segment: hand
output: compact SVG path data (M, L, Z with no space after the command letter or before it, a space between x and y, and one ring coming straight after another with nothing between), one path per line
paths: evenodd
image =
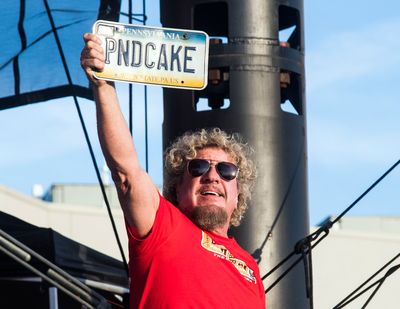
M85 46L82 50L80 60L81 66L85 72L90 82L94 85L99 87L108 83L106 81L97 79L93 76L93 72L101 72L104 68L104 61L105 61L103 48L101 46L101 41L99 37L94 34L86 33L82 36L85 42Z

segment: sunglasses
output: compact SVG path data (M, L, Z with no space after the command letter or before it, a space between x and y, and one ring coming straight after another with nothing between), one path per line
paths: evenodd
M199 177L203 175L208 172L212 165L210 161L203 159L194 159L189 161L187 166L189 174L193 177ZM219 162L214 164L217 172L221 178L226 181L230 181L236 178L238 174L239 170L237 166L232 163L228 162Z

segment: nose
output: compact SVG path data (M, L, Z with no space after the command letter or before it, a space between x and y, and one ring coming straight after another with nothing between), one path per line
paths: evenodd
M202 176L202 180L205 182L218 182L220 181L220 177L216 169L216 166L213 164L212 163L208 171Z

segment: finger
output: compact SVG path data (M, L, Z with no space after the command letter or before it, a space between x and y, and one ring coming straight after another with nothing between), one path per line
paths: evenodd
M83 40L86 42L91 41L98 42L96 43L101 44L101 40L96 34L90 33L84 33L83 38Z
M83 68L86 75L91 83L95 85L99 86L105 83L105 81L103 80L97 79L94 75L94 74L96 71L97 70L93 70L91 65L89 65L86 63L94 60L84 60L82 64L81 64Z
M103 48L101 47L101 43L102 43L101 39L95 35L90 33L85 33L83 36L85 42L85 46L84 48L86 53L89 55L89 50L93 49L94 50L101 54L103 53Z
M97 58L81 56L81 67L89 74L91 74L91 71L101 72L104 68L104 61L101 59L97 59Z
M97 53L103 54L104 53L103 49L101 45L101 40L100 43L91 40L86 43L86 47L89 49L97 51Z
M87 43L82 50L81 53L80 57L81 61L85 59L97 59L100 61L104 62L105 59L104 54L102 47L97 45L93 46L92 46L88 43Z
M92 60L93 65L91 66L94 71L99 72L103 71L104 69L104 65L105 65L103 60L100 60L95 58L95 59Z

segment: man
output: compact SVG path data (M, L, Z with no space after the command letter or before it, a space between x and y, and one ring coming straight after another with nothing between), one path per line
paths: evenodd
M233 238L228 237L229 225L238 225L245 209L255 175L255 170L249 158L249 148L235 137L215 128L186 134L179 138L166 152L166 165L163 198L158 192L150 177L141 167L125 120L121 112L113 83L95 79L92 72L104 69L104 54L97 36L87 33L84 37L85 45L81 54L81 65L92 84L96 105L99 140L118 192L120 203L125 217L129 242L129 259L131 302L131 308L265 308L265 294L257 265L250 255L238 246Z

